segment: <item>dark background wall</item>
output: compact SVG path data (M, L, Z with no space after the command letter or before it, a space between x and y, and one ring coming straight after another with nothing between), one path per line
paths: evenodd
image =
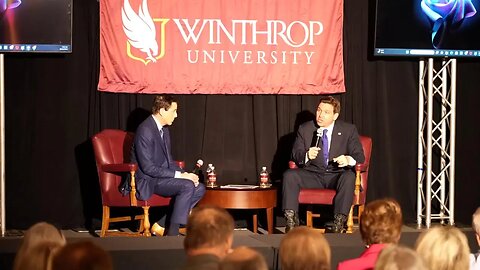
M135 126L150 108L153 97L148 95L102 93L97 91L99 52L98 37L99 31L98 4L96 0L74 1L73 53L66 55L6 55L6 191L7 229L25 228L40 220L46 220L64 228L89 225L92 219L100 218L101 204L90 136L105 128L116 128L134 130ZM370 51L372 28L372 0L345 0L344 42L346 82L347 92L339 96L343 106L340 118L356 124L360 133L373 137L374 144L369 183L368 200L389 196L398 199L402 205L407 222L414 222L416 214L417 124L418 98L418 59L397 60L372 59ZM178 95L179 115L171 130L174 156L191 164L199 157L216 166L220 183L255 183L260 166L267 166L275 178L279 178L287 163L296 125L315 111L319 96L247 95ZM479 159L479 130L475 127L480 104L478 87L480 64L459 60L457 82L457 142L455 211L457 221L468 223L471 214L480 203L476 164Z

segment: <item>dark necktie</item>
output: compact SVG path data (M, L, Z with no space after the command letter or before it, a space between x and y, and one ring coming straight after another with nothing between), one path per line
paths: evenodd
M322 143L323 147L322 150L324 161L325 166L329 166L328 165L329 149L327 133L328 130L326 129L324 129L322 139Z

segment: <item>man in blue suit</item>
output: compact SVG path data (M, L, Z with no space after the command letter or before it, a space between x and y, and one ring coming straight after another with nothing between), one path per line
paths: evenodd
M148 200L154 193L161 196L170 197L174 197L174 202L172 215L170 219L170 224L167 231L167 235L178 235L180 224L187 224L187 219L190 211L193 207L203 196L205 192L205 188L203 184L199 183L199 177L195 174L186 172L179 168L171 154L170 136L168 126L171 125L177 116L177 111L178 105L172 96L165 95L156 96L152 108L152 114L144 121L140 124L135 135L132 151L132 162L138 163L138 169L135 174L137 191L136 197L141 200ZM152 233L160 233L160 227L157 222L152 225Z
M286 232L298 225L298 197L301 188L321 188L336 189L336 194L334 201L334 225L331 231L336 232L343 232L353 199L355 182L354 166L358 163L363 163L365 159L357 130L354 125L337 120L340 112L340 101L331 96L321 98L316 113L316 120L302 124L299 128L292 152L293 159L299 168L286 171L283 178L283 208L286 221Z

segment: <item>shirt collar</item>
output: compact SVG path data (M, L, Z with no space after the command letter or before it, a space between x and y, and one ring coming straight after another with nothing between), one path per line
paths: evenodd
M155 122L159 131L161 131L163 127L161 124L153 114L151 115Z
M333 130L335 122L334 120L332 123L332 124L324 128L328 130L327 135L330 136L331 136L332 132L333 134Z

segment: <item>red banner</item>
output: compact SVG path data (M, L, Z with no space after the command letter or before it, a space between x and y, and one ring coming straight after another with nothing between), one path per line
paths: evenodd
M98 90L113 92L192 94L323 94L344 92L342 32L343 24L343 0L136 0L100 0L100 74Z

